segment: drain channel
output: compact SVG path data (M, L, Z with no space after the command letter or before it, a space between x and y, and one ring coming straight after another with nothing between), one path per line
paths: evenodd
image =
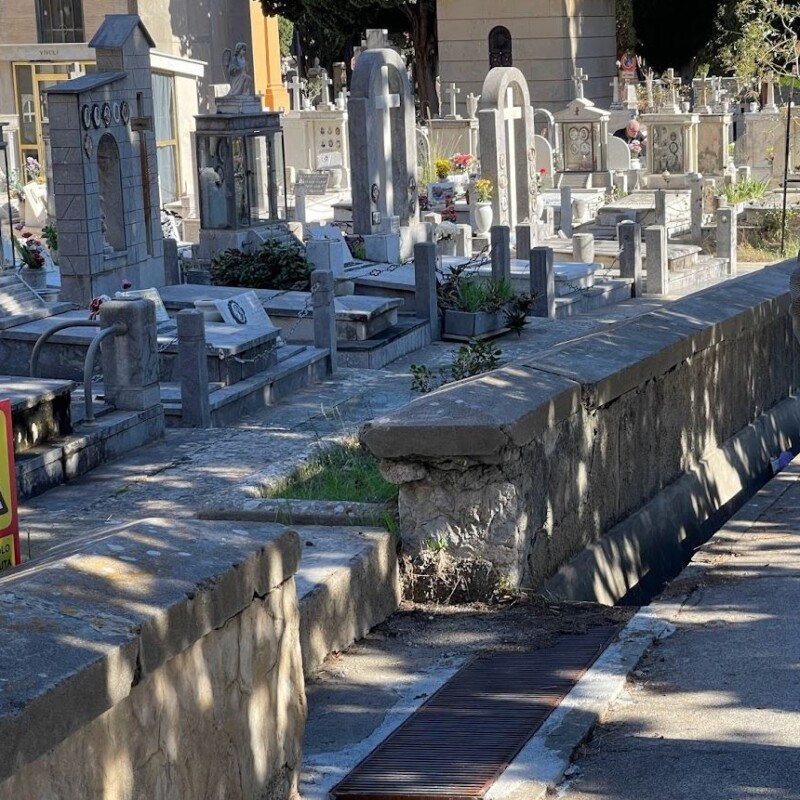
M440 800L464 800L482 797L619 631L619 626L595 628L584 634L564 636L551 648L531 652L490 654L474 658L338 784L330 793L338 800L357 797L361 800L420 800L425 797Z

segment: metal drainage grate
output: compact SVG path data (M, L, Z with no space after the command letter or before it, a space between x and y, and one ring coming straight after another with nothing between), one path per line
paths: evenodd
M585 634L564 636L551 648L532 652L493 654L474 658L334 788L331 794L335 799L358 798L362 800L419 800L423 798L458 800L481 798L618 632L618 626L594 628Z

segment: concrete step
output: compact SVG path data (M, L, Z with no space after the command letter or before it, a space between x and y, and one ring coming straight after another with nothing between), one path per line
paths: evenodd
M670 271L677 271L689 269L696 263L701 251L701 247L695 245L679 244L669 244L667 249L668 257L668 267Z
M674 271L670 270L669 277L669 295L685 294L729 277L727 260L708 256L701 256L694 264L686 268Z
M0 376L0 398L10 399L12 407L12 418L15 454L20 454L49 440L71 434L72 426L70 414L71 392L75 385L72 381L42 379L11 376Z
M631 299L632 287L632 280L623 279L597 278L591 288L583 289L570 295L556 298L556 318L561 319L596 310L603 307L613 305Z

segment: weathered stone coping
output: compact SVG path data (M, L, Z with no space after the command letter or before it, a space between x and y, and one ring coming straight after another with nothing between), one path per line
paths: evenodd
M376 457L389 460L466 457L490 461L509 445L521 447L576 412L582 403L589 410L599 408L652 379L666 373L695 354L728 339L769 318L789 312L788 280L797 263L786 261L737 279L705 290L607 331L559 346L539 356L519 360L493 372L452 385L413 401L405 408L365 424L360 438Z
M0 656L0 782L130 695L132 689L167 661L251 606L255 597L264 597L296 572L302 551L298 534L279 525L205 522L153 518L55 549L47 557L0 578L0 625L6 638Z

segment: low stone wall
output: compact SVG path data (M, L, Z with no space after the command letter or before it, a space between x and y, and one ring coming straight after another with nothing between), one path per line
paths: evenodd
M296 792L306 711L299 638L298 610L293 575L301 558L299 536L278 526L151 519L52 553L48 559L0 579L0 621L7 644L0 651L0 752L0 800L23 798L103 798L111 800L224 797L230 800L267 800L289 798Z
M361 439L379 459L386 478L400 485L401 532L407 549L423 549L428 541L444 538L453 556L489 560L517 585L538 589L575 555L599 540L681 478L703 468L709 458L726 451L730 463L742 477L762 473L774 448L799 444L797 416L783 415L789 429L776 431L748 454L735 446L736 436L797 391L800 364L790 324L788 282L794 263L786 262L707 290L616 327L419 398L404 409L365 425ZM676 529L702 523L699 509L718 508L731 500L720 495L713 481L693 485L699 495L686 505L699 519L675 519Z

